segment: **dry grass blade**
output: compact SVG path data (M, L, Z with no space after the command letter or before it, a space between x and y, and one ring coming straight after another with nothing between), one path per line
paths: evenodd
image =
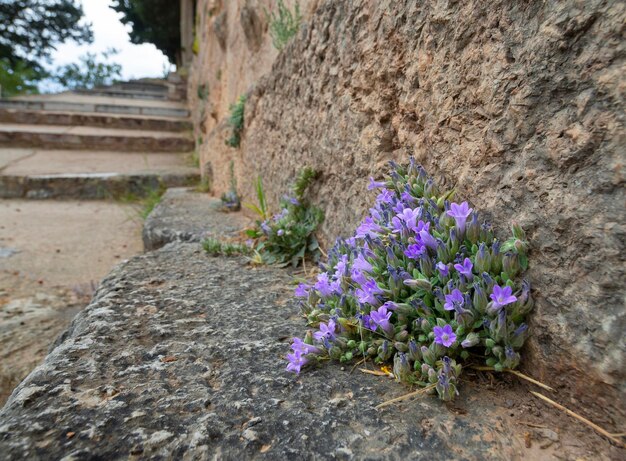
M555 390L549 386L538 381L516 370L506 368L502 370L505 372L510 373L520 378L530 382L548 391L555 392ZM470 368L480 371L495 371L494 367L486 366L482 366L474 365Z
M626 448L626 445L620 440L610 433L599 426L580 415L558 403L543 395L539 393L534 391L530 391L530 393L555 407L560 410L577 419L590 427L602 435L606 437L622 448Z
M349 375L350 374L352 374L357 367L358 366L366 362L367 360L367 358L363 358L354 365L350 371Z
M371 374L377 376L385 376L385 377L389 376L389 374L385 372L376 370L370 370L361 368L360 371L367 374Z
M402 401L415 396L422 395L428 392L436 387L436 384L431 384L431 385L410 393L401 396L384 402L376 406L375 409L379 409L392 404Z

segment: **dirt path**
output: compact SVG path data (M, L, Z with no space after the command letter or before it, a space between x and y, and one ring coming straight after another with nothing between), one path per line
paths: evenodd
M102 278L119 262L142 251L141 234L141 222L134 207L113 202L0 200L0 406L4 404L13 389L44 357L53 341L69 324L74 315L88 303L94 289Z

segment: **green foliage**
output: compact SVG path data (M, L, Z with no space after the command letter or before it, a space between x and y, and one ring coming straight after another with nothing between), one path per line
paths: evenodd
M179 2L173 2L169 0L112 0L111 8L118 12L122 13L121 21L133 27L129 34L132 44L151 43L165 54L172 63L176 63L180 48L180 11Z
M230 173L230 190L222 195L221 199L224 211L239 211L241 207L240 197L237 191L237 184L234 172L234 163L232 160L229 167Z
M202 243L204 250L209 254L213 256L231 256L246 255L250 254L252 250L248 247L244 245L236 243L223 242L214 238L207 238Z
M269 31L274 47L280 51L297 32L299 28L302 19L298 2L296 1L294 13L291 12L285 5L283 0L278 0L277 3L278 13L273 12L269 15L267 14L269 21Z
M232 133L230 137L226 142L227 145L231 147L238 148L241 141L241 136L244 126L244 113L246 98L245 94L238 98L237 103L230 105L230 114L228 119L228 123L232 128Z
M257 192L259 203L257 214L262 218L257 221L257 228L248 231L248 236L257 240L256 250L267 264L276 264L284 266L292 263L294 267L309 254L316 262L320 256L319 245L313 234L324 218L323 210L308 203L304 196L305 191L317 175L315 171L307 167L300 172L292 188L293 197L285 196L280 200L281 211L269 219L260 177L257 183Z
M202 178L200 182L194 189L197 192L207 193L211 191L211 183L209 179L207 178Z
M45 73L39 62L48 58L57 45L67 40L73 40L78 43L91 42L93 37L90 25L79 23L84 14L81 4L73 0L14 0L10 1L0 1L0 59L9 61L12 69L18 70L21 62L22 72L26 67L43 77ZM28 79L33 77L29 74Z
M30 94L39 92L35 83L39 77L37 73L23 61L19 61L15 64L11 64L10 60L6 59L0 59L0 97L8 97L23 94Z
M209 89L207 84L202 84L198 86L197 91L197 95L199 100L205 101L208 99L209 93Z
M57 68L51 79L67 89L89 89L100 86L110 85L120 78L122 67L119 63L108 62L109 58L119 52L112 48L102 53L102 60L99 60L96 54L92 53L87 53L79 58L79 63L71 63Z
M137 208L137 213L142 219L146 219L160 201L166 189L162 184L161 186L155 188L151 187L147 187L139 194L128 192L113 197L119 202L129 204L135 204Z
M259 205L249 204L251 203L245 203L244 206L257 214L261 220L265 221L269 218L267 205L261 177L259 176L257 179L256 188L257 198Z

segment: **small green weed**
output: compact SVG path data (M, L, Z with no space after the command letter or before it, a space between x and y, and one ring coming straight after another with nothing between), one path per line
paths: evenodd
M202 178L198 185L195 186L194 190L197 192L207 193L211 191L211 184L208 178Z
M295 5L295 9L293 13L286 7L283 0L278 0L277 3L278 13L273 12L269 14L265 11L269 21L269 31L274 47L280 51L297 32L299 28L302 19L298 1Z
M239 211L241 208L240 198L237 191L237 184L234 172L234 162L231 160L229 170L230 168L230 190L222 195L221 199L224 211Z
M207 238L202 243L204 250L209 254L213 256L230 256L247 255L252 252L251 248L243 244L235 243L223 242L215 238Z
M197 91L197 95L200 100L205 101L208 99L209 93L209 89L207 84L203 84L198 86Z
M244 126L244 113L246 98L245 94L238 98L237 103L230 105L230 114L228 119L228 123L232 128L232 133L229 139L226 140L226 144L231 147L237 148L239 147Z
M292 187L292 196L284 196L280 201L281 211L270 219L265 200L265 195L260 177L257 182L257 194L259 201L259 206L247 206L256 212L260 218L257 222L257 227L246 232L249 237L256 239L256 250L267 264L277 264L283 266L291 264L295 267L308 253L316 262L320 256L319 244L313 234L324 218L324 214L321 209L308 203L304 196L306 189L317 176L315 171L307 167L300 171L297 178Z

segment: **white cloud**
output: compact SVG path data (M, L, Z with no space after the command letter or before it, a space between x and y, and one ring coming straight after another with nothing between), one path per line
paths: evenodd
M57 50L52 53L52 61L51 68L78 61L78 57L88 52L99 54L113 47L120 52L111 59L122 65L122 76L123 80L146 77L162 77L165 66L169 69L170 65L166 57L152 44L146 44L136 45L131 43L127 31L131 28L122 24L119 19L120 14L109 8L110 0L82 0L85 16L84 21L91 23L94 34L94 43L87 45L78 45L72 42L68 42L58 46Z

